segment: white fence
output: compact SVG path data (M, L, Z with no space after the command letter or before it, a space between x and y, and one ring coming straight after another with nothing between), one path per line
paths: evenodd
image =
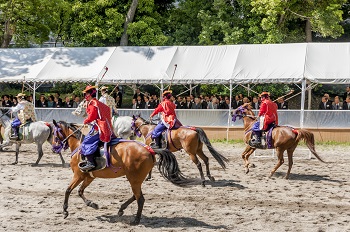
M239 120L232 122L232 121L228 110L210 110L202 109L200 110L177 110L176 112L179 119L184 125L203 126L226 126L243 127L243 121ZM328 111L322 110L304 110L304 121L303 128L350 128L350 110L332 110ZM36 108L37 119L44 121L60 120L75 123L83 123L83 118L72 115L74 109L64 108ZM279 110L278 112L280 125L289 125L295 127L300 127L301 110ZM130 116L139 114L147 120L152 111L153 110L148 110L118 109L119 115L123 116L128 115ZM1 108L6 112L5 108Z

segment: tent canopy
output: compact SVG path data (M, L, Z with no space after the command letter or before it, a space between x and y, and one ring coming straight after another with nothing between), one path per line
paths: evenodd
M198 83L207 84L248 83L299 83L304 79L319 83L350 83L350 43L295 43L292 44L227 45L221 46L151 46L80 48L41 48L19 49L0 49L0 82L22 82L24 78L30 82L98 82L106 84L119 83L127 84L142 83L160 83L187 84ZM108 67L108 71L101 81L105 67Z

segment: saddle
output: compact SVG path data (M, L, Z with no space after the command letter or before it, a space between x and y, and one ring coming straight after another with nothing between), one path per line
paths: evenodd
M26 135L28 140L29 132L29 127L30 125L33 121L30 119L29 118L26 122L26 123L20 125L17 129L17 134L18 138L12 138L10 135L10 140L18 142L19 141L21 141L25 139L25 137ZM11 134L15 133L14 132L14 130L11 126Z
M99 145L98 149L96 151L93 155L95 163L95 168L89 170L85 170L79 169L83 172L90 172L104 169L105 168L110 166L108 159L109 160L110 160L109 156L110 148L114 145L118 144L118 143L122 142L122 139L120 138L112 138L110 142L107 145L107 147L105 147L103 142L100 142ZM79 168L83 167L86 161L86 157L79 153L79 165L78 163Z
M249 141L249 145L252 147L259 149L273 149L274 147L272 143L272 133L273 129L277 127L274 123L273 123L268 126L267 130L262 130L261 133L262 133L260 139L261 139L261 143L258 145L254 145L252 142L252 140L256 139L255 136L257 136L253 133L251 133L251 137Z
M176 130L182 126L181 122L178 120L176 120L174 125L173 128L164 130L161 135L160 137L161 145L160 149L168 149L169 142L171 142L172 144L171 137L171 132L172 130ZM169 139L170 137L170 141ZM168 135L170 136L167 136Z

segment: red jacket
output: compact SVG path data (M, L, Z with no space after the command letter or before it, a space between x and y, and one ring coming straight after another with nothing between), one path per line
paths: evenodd
M161 112L162 114L162 118L164 121L165 122L170 125L169 128L170 130L174 125L176 117L176 113L175 112L176 106L173 102L168 99L164 99L164 101L160 103L150 116L152 117L157 114Z
M99 131L100 136L100 140L104 142L109 142L113 133L113 130L111 120L110 108L108 106L94 98L90 102L89 101L87 106L86 111L88 115L86 119L84 120L84 124L90 123L94 121L98 124L94 126L94 129Z
M258 116L265 116L264 121L263 130L266 130L269 124L273 123L274 121L277 126L278 124L278 119L277 108L278 110L277 104L273 102L269 99L265 99L261 102L259 114Z

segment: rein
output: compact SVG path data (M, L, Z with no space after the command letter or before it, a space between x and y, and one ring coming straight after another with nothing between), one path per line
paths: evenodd
M52 148L52 150L53 152L58 154L61 153L62 149L64 150L68 149L69 145L68 144L68 139L75 133L83 128L83 126L82 126L74 131L66 137L65 136L62 131L62 130L59 126L55 126L54 129L54 139L56 144L58 143L58 145L54 145L53 143ZM62 140L60 139L58 135L65 139Z
M146 125L150 124L145 121L143 121L141 125L137 127L136 128L136 123L135 123L137 119L137 118L133 120L132 124L132 128L135 133L138 137L141 137L142 135L141 131L140 133L140 128L145 125Z

